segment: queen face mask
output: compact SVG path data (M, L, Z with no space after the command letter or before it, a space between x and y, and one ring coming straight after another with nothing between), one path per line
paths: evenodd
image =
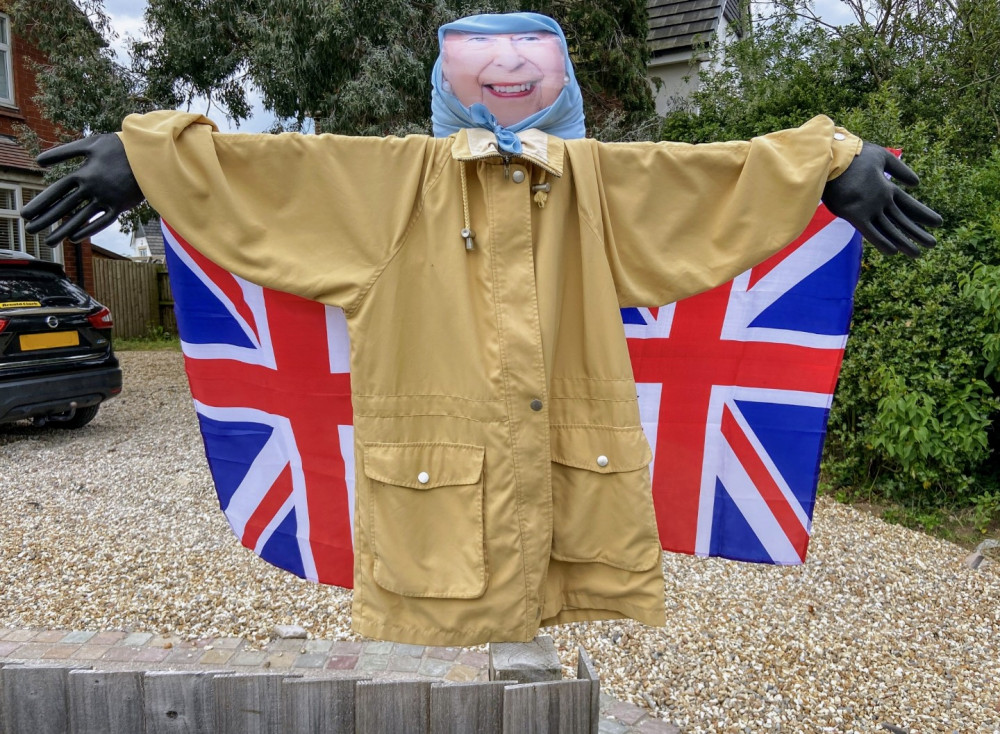
M484 105L503 126L514 125L552 105L568 82L561 39L555 33L540 31L488 34L450 31L445 33L441 49L442 73L446 87L467 108L478 102Z
M547 16L532 13L469 16L442 26L439 30L440 53L432 74L432 119L435 136L446 136L462 128L479 127L494 130L503 149L517 145L515 133L532 127L563 138L583 138L585 131L582 98L568 53L564 34L557 22Z

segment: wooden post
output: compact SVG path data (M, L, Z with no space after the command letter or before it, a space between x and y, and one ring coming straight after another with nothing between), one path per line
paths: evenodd
M592 730L591 713L591 682L581 679L507 686L504 692L504 734L583 734Z
M462 734L466 732L474 732L478 734L503 734L503 696L506 683L498 682L451 685L434 684L431 690L430 723L430 734Z
M312 732L336 732L340 734L355 734L355 690L358 679L315 679L287 679L283 682L281 691L284 719L285 734L306 734Z
M538 635L529 643L489 643L489 680L527 683L562 680L561 664L551 636L547 635Z
M152 671L146 673L144 679L144 706L146 734L212 734L215 730L215 712L213 672Z
M427 734L429 730L431 682L418 681L388 681L384 682L362 682L357 685L355 698L356 734Z
M578 646L578 656L577 679L589 681L591 686L590 693L590 713L591 717L590 734L598 734L600 714L600 683L598 673L583 646Z
M86 670L74 670L69 673L67 690L68 696L69 730L76 734L129 734L143 731L143 705L142 672L102 672Z
M68 716L66 704L66 692L69 669L58 667L6 666L0 670L0 693L3 697L3 719L0 723L5 734L39 734L43 732L68 732Z
M284 734L285 730L282 721L281 687L284 676L280 674L229 674L216 676L213 680L215 712L215 731L219 734Z

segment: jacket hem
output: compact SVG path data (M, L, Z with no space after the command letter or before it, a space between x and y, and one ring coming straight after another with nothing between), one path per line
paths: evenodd
M447 630L400 626L356 616L352 618L351 627L354 632L370 638L407 644L442 646L469 646L497 642L530 642L534 637L538 629L529 632L527 636L520 636L516 631L491 628L483 628L455 630Z
M563 598L563 608L553 616L542 620L540 626L544 627L575 622L584 622L630 618L648 626L661 627L666 625L665 610L663 602L656 605L637 605L603 597L583 594L566 594Z

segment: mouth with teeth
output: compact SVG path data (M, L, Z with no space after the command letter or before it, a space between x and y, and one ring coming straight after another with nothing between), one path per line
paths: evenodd
M483 86L494 96L506 99L525 97L531 94L535 88L538 82L527 82L518 84L487 84Z

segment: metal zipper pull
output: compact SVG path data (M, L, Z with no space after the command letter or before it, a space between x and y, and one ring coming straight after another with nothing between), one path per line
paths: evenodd
M503 154L502 156L504 168L504 178L505 180L509 179L509 170L511 158L510 154Z

